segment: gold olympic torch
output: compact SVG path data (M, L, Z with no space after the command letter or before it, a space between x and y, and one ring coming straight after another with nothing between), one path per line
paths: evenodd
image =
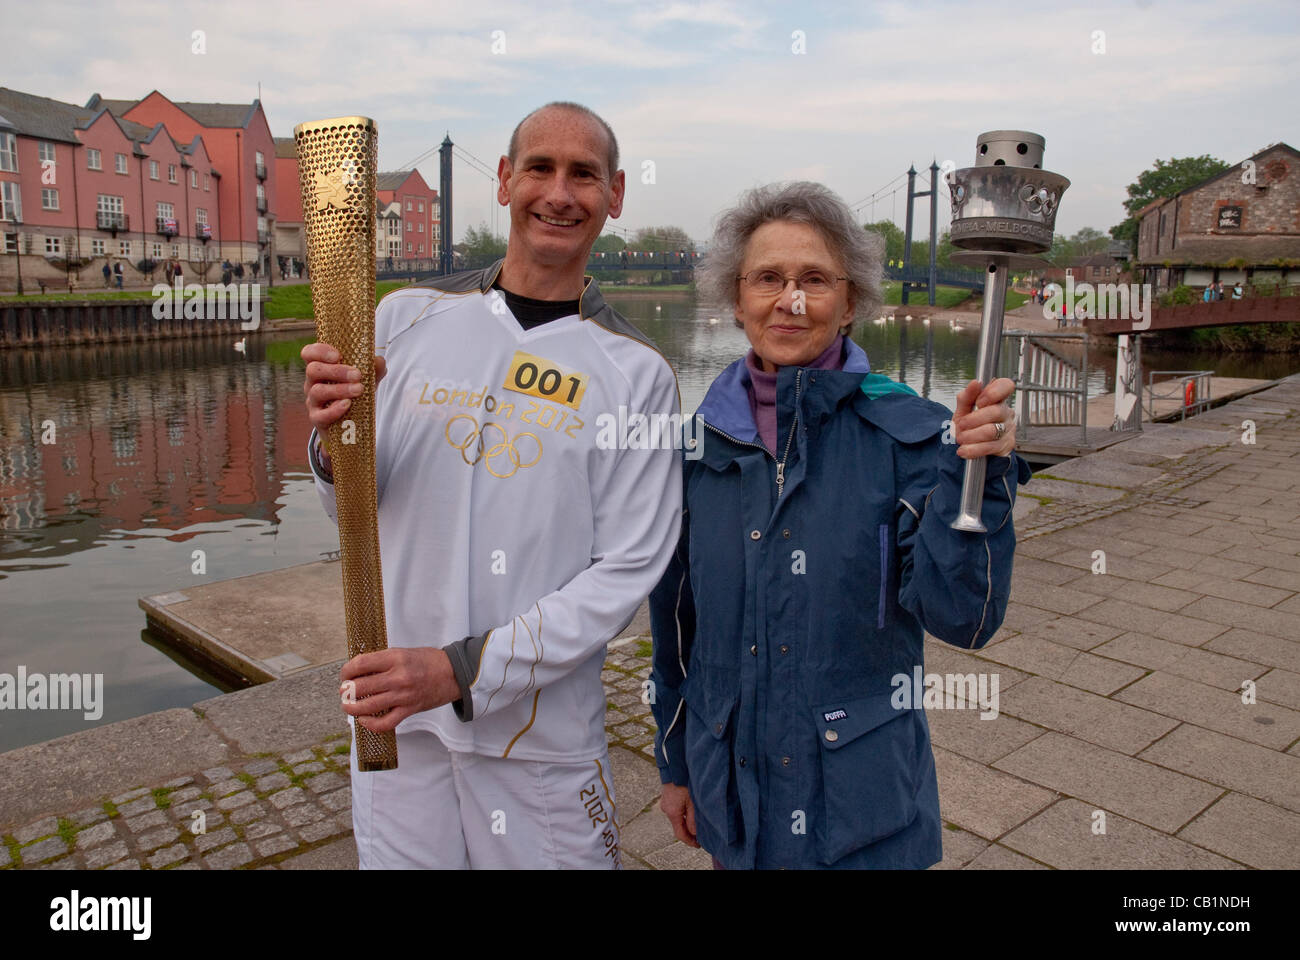
M344 363L362 371L362 393L352 401L346 418L329 427L324 442L332 463L335 483L349 657L387 648L377 517L374 416L375 230L377 127L371 118L345 117L300 124L294 130L298 160L309 267L318 341L334 346ZM358 769L364 772L397 768L396 733L377 734L355 725Z

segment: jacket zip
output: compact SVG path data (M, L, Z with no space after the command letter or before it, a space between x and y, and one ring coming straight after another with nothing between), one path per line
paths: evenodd
M782 459L777 462L776 480L778 501L781 498L785 481L784 476L784 469L797 428L799 417L799 403L801 391L801 381L802 369L796 371L796 401L794 411L794 416ZM705 427L738 445L760 449L775 460L775 455L760 443L751 443L739 440L722 431L705 421Z

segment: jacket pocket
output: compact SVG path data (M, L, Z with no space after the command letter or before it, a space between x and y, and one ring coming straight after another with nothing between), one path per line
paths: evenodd
M889 695L834 702L817 709L815 723L820 741L822 812L814 831L822 864L832 864L852 852L904 829L918 816L916 797L927 740L925 730L915 710L894 708Z
M704 677L692 675L681 690L687 705L683 735L691 798L694 805L698 839L705 848L715 853L721 846L736 844L742 836L739 800L733 760L734 722L739 690L724 691Z

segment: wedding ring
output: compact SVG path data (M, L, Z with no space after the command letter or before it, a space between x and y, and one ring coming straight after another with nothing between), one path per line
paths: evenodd
M994 424L995 428L995 439L1000 440L1004 435L1006 428L1004 422L997 422Z

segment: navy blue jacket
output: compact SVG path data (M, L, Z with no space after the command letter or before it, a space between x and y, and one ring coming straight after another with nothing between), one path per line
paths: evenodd
M895 708L895 678L923 665L923 630L962 648L980 648L1000 626L1009 596L1015 537L1011 516L1016 485L1030 479L1029 467L1019 456L989 458L982 514L988 534L953 531L965 461L956 455L948 409L868 370L865 353L848 339L843 371L782 367L777 380L778 462L759 442L746 391L748 372L740 359L716 378L699 410L701 457L684 460L685 496L681 543L650 600L654 644L651 700L658 729L655 754L663 782L690 786L699 842L728 869L784 867L924 868L941 859L941 828L934 763L924 709Z

